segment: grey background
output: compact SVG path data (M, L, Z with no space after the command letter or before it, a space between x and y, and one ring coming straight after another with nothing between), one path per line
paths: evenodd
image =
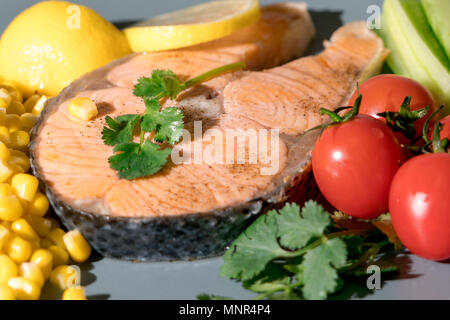
M243 290L239 283L220 278L219 271L222 259L218 258L187 262L155 263L135 263L95 257L91 261L82 265L82 284L86 286L88 297L94 299L195 299L197 294L208 293L245 299L255 297L253 293ZM371 291L360 285L351 285L349 289L333 298L396 299L450 299L450 264L427 261L409 254L404 254L395 258L402 269L396 277L384 279L382 290ZM142 19L202 2L202 0L168 0L164 1L136 0L78 0L77 3L84 4L96 10L110 21L119 22ZM340 21L345 22L367 18L366 8L372 4L382 5L382 0L308 0L310 9L315 11L313 16L319 35L311 51L320 49L322 39L327 37L338 26ZM0 33L22 9L40 1L20 0L0 0ZM48 285L44 291L44 298L59 298L60 294ZM279 2L283 2L261 0L261 4ZM316 11L332 11L326 13Z

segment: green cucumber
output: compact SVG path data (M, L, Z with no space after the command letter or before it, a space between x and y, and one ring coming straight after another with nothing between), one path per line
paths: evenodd
M385 0L383 6L381 35L385 43L386 47L390 49L390 53L387 59L390 68L396 73L413 79L419 82L430 90L434 97L437 103L446 105L445 113L450 113L450 63L446 54L429 25L423 9L419 0Z
M428 20L433 30L446 52L448 58L450 58L450 0L422 0L421 2Z

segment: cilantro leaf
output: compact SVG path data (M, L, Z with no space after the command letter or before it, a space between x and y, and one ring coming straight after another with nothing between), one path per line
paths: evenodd
M286 251L279 246L276 236L278 229L276 221L275 212L271 211L266 215L262 215L239 236L233 243L230 248L224 255L224 262L221 269L221 276L225 277L245 280L249 280L263 271L268 263L275 258L286 254Z
M382 274L398 272L399 268L392 260L382 259L374 262L370 262L370 265L379 267ZM371 272L367 272L368 270L369 265L366 264L362 264L356 268L347 272L346 271L346 275L358 277L366 277L371 274L369 273Z
M243 287L249 290L260 293L269 291L282 290L291 282L290 278L286 271L279 265L273 263L269 263L263 272L257 276L249 280L243 281Z
M105 126L102 131L102 138L105 144L113 146L122 143L131 142L134 128L139 119L140 115L134 115L130 114L120 116L114 119L108 116L105 119L107 124L109 128Z
M135 86L133 93L137 96L141 97L154 98L159 99L166 96L174 100L182 89L183 82L178 78L176 74L169 70L153 70L151 78L145 77L140 78Z
M150 99L144 98L146 109L140 125L143 131L148 132L156 131L155 138L156 142L162 142L166 141L172 145L179 141L184 127L183 118L183 114L180 109L172 107L166 108L161 111L158 101L155 99Z
M167 157L171 150L161 150L158 145L145 142L145 132L154 133L154 140L161 143L166 142L172 145L179 141L184 127L182 111L173 107L162 110L159 101L165 98L175 99L180 92L228 72L233 72L246 67L245 63L240 62L229 64L216 68L190 79L185 82L181 81L175 73L169 70L153 70L151 77L141 77L135 86L133 91L134 95L143 98L147 109L143 115L130 115L118 117L114 120L110 117L106 117L107 124L102 131L102 139L106 145L116 145L115 151L120 153L109 158L110 167L119 171L119 177L131 179L153 174L160 170L167 161ZM139 125L140 144L132 143L133 132L138 121ZM141 162L142 161L150 161L148 165ZM138 165L136 168L130 167L134 164Z
M279 228L280 243L284 246L293 249L301 248L307 244L312 238L321 236L326 228L331 222L329 215L322 206L313 201L309 201L305 203L300 215L300 207L296 204L286 204L280 211L279 209L280 216L277 220Z
M233 300L233 298L221 296L215 295L211 295L204 293L197 295L197 299L200 300Z
M304 260L302 264L304 270L301 276L304 284L302 291L306 299L325 299L329 293L336 291L338 275L337 269L345 265L347 257L347 252L345 243L342 239L334 238L323 243L319 246L311 250L304 256Z
M120 152L114 155L109 158L109 161L111 168L117 170L120 178L132 179L153 174L161 169L167 161L167 157L171 154L171 148L161 149L159 145L153 143L148 139L142 144L132 142L119 144L114 148L114 152Z
M363 249L362 244L363 246L364 241L363 237L355 235L347 235L342 237L342 240L345 242L347 250L347 255L348 259L358 259L361 255L363 253Z

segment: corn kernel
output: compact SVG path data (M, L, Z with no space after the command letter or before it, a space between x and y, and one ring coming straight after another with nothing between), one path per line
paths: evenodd
M0 100L2 100L3 101L1 107L7 109L9 106L12 100L12 96L10 94L7 89L1 87L1 84L0 87Z
M37 192L33 200L31 202L28 209L28 213L32 215L40 216L44 216L47 212L49 207L49 202L47 198L44 194ZM54 225L54 223L50 220L51 224ZM60 225L56 226L57 227Z
M12 230L17 234L26 240L31 241L38 241L39 237L28 222L24 219L22 218L13 222L11 225Z
M48 249L53 255L53 265L54 267L67 264L69 260L69 256L68 252L64 249L58 246L54 245L53 245L48 248Z
M11 154L8 148L5 143L4 143L0 141L0 161L7 162L9 161Z
M4 183L0 183L0 197L8 196L12 194L14 192L10 184Z
M37 119L37 116L31 113L23 113L20 117L21 124L23 129L29 132L34 125ZM0 125L1 123L1 118L0 120Z
M20 168L22 172L26 172L29 170L30 166L30 160L28 156L23 152L18 150L10 149L10 158L8 162L9 165Z
M73 116L79 119L84 121L88 121L97 116L98 112L96 104L91 99L82 97L80 98L76 98L71 101L68 108L69 113Z
M18 197L27 201L32 201L36 194L39 184L38 178L28 174L20 173L14 176L11 184L15 192Z
M10 147L15 149L24 150L26 149L30 141L30 136L28 132L22 130L18 130L10 133Z
M0 124L2 127L5 123L6 119L6 109L0 106Z
M13 100L7 109L9 114L15 114L20 116L22 114L26 112L25 108L22 103L16 100Z
M2 88L6 89L9 94L10 94L12 98L17 100L21 102L23 101L23 97L20 91L17 87L16 83L14 83L10 81L4 81L1 85L0 83L0 88Z
M4 247L4 251L8 254L9 257L17 263L21 263L26 261L30 258L32 251L32 247L30 242L24 239L19 236L14 236L8 240Z
M26 112L31 113L34 107L40 98L41 97L37 94L34 94L28 98L24 103L24 105Z
M45 249L37 249L32 255L30 261L31 262L35 263L41 270L43 272L44 278L48 278L52 270L53 264L53 255L49 250Z
M9 300L15 300L16 298L14 292L11 288L6 285L0 285L0 301ZM77 299L73 299L71 300L75 300Z
M57 220L52 217L48 217L45 219L47 219L51 222L52 228L52 229L59 228L61 227L60 223L57 221L59 220Z
M34 252L39 249L41 248L40 241L40 239L36 239L38 240L34 240L30 241L31 246L32 248L32 252Z
M9 279L15 277L18 273L18 268L16 264L11 258L4 254L0 256L0 285L5 285L8 283Z
M40 244L41 248L48 249L52 246L54 246L54 244L49 240L50 239L42 238L40 242Z
M5 118L5 125L8 129L10 133L17 131L22 129L22 124L19 115L15 114L7 114Z
M11 231L11 222L7 221L2 221L0 220L1 221L0 224L1 225L5 227L9 230Z
M8 285L14 292L15 295L18 300L38 300L40 296L41 292L41 287L35 282L29 279L26 279L22 277L14 277L9 280Z
M0 160L0 183L4 182L8 183L14 174L22 172L22 168L21 168L16 165L6 162L4 162Z
M40 237L45 237L50 231L52 227L52 224L50 220L37 215L30 214L26 216L27 220L32 227ZM47 240L53 245L53 241L52 243L48 238ZM29 212L31 207L30 205L29 210Z
M67 289L63 292L62 299L63 300L87 300L85 293L84 287L79 286L75 286Z
M1 126L0 127L0 141L8 145L10 144L10 133L8 127L7 127L3 125Z
M50 239L52 242L58 246L59 246L64 249L66 249L63 238L65 234L64 230L63 230L60 228L53 228L46 236L46 238Z
M1 98L0 99L0 108L6 110L8 107L9 106L5 99Z
M46 97L48 96L42 95L39 99L34 106L32 110L32 114L37 115L39 115L42 110L44 109L46 101L50 98Z
M2 250L2 249L7 242L12 236L13 235L10 229L3 225L0 225L0 250Z
M66 247L73 261L78 262L82 262L86 261L89 257L91 253L91 248L89 244L78 229L76 229L66 233L63 238Z
M44 285L45 281L44 276L41 270L38 266L37 264L31 262L29 263L22 263L19 268L19 273L23 278L31 280L35 282L41 287Z
M8 196L2 197L0 197L0 219L2 219L8 221L13 221L18 219L22 216L23 210L22 206L20 203L18 198L13 194Z
M80 286L80 275L78 269L73 266L63 265L57 267L51 272L50 277L50 282L55 285L62 290L76 286Z

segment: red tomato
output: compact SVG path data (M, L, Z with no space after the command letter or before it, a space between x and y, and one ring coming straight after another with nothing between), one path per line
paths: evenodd
M404 153L391 129L381 122L367 115L358 115L353 120L328 127L322 134L316 143L313 151L312 160L313 173L319 188L326 199L336 208L349 215L359 218L370 219L388 211L388 199L389 189L393 176L404 161Z
M450 116L448 116L442 119L438 121L441 122L443 126L442 130L440 132L440 136L441 140L445 138L446 138L450 139Z
M440 138L441 140L445 138L450 139L450 116L448 116L438 121L443 125L443 126L441 130L440 131ZM428 139L431 141L433 139L434 131L434 125L430 125L428 129Z
M426 119L431 114L434 103L433 97L427 89L417 82L408 78L396 75L388 74L382 74L369 79L359 86L359 93L363 96L359 113L370 115L378 119L385 120L376 114L387 111L398 112L401 105L406 96L411 96L411 110L415 110L430 106L430 110L427 116L419 120L415 124L415 128L418 135L421 135L424 123ZM353 105L358 95L358 91L355 91L349 101L349 105ZM400 133L395 133L400 142L407 143L406 138Z
M450 258L450 200L449 196L450 184L450 154L444 153L436 153L417 156L406 162L398 171L393 180L390 192L389 205L393 226L399 238L408 249L415 254L424 258L434 260L445 260Z

